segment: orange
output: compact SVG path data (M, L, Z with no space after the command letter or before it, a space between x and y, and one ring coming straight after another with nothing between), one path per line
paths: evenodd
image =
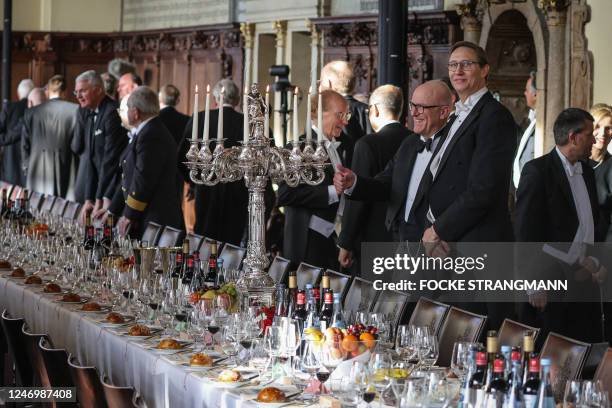
M375 341L376 339L374 335L368 332L362 332L359 339L364 342L365 346L371 349L375 346Z
M359 339L355 336L351 334L347 335L346 335L342 341L341 345L343 349L347 352L349 352L353 351L357 349L359 344L358 341Z

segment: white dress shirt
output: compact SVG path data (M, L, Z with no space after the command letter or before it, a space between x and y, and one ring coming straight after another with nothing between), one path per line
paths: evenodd
M513 164L513 183L515 188L518 188L520 177L521 168L520 167L520 158L532 132L534 130L536 123L536 113L532 108L529 112L529 118L530 122L528 126L524 132L520 140L516 155Z
M417 154L412 171L408 187L405 208L404 220L407 222L409 217L412 206L413 206L420 183L430 161L434 150L439 139L436 139L434 134L430 152L424 149L419 153ZM427 138L421 135L421 141L426 142Z

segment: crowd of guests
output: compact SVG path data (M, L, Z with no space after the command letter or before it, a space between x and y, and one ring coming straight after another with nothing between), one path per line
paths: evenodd
M311 104L312 134L324 133L331 163L320 186L269 186L267 191L268 245L296 264L303 262L359 275L361 242L421 242L429 256L446 256L453 242L573 242L585 245L612 239L612 161L607 149L612 137L612 108L604 104L595 105L590 112L575 108L565 109L554 121L555 148L541 157L534 158L537 88L535 73L526 78L525 99L530 111L525 129L518 127L508 109L495 99L486 87L490 68L483 48L466 41L453 45L448 60L448 78L422 83L406 101L400 88L387 84L376 88L365 103L354 97L355 77L350 65L343 61L331 61L321 71L322 123L318 123L316 100ZM224 242L245 245L248 193L242 181L209 187L193 184L184 165L194 120L176 110L181 95L176 87L167 83L156 94L126 65L126 72L108 73L84 72L76 78L74 92L78 105L65 100L66 81L59 74L51 78L44 89L35 88L31 80L23 80L18 87L19 101L8 104L0 116L0 143L3 147L2 179L47 194L71 198L83 203L82 219L88 214L101 221L113 213L120 233L139 237L148 221L184 229ZM599 313L584 306L551 304L544 293L529 293L529 303L521 306L494 304L474 305L475 311L488 315L493 328L518 312L526 323L588 341L597 340ZM229 79L223 79L212 88L217 107L210 112L210 139L215 140L219 109L223 109L225 146L237 146L243 135L239 87ZM605 275L605 265L580 256L563 266L587 271L595 286ZM412 130L400 122L404 108L411 115ZM203 134L204 111L198 113L198 135ZM195 207L195 219L188 215L189 202ZM224 92L223 106L218 106L222 88Z

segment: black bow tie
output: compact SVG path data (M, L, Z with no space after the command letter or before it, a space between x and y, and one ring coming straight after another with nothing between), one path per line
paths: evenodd
M425 141L421 140L419 140L419 143L417 147L417 152L420 153L424 151L422 150L426 149L428 152L431 151L432 142L433 138L429 138Z

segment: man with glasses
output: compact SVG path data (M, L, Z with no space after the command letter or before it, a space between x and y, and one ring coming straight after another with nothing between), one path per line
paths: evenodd
M105 94L100 76L95 71L91 70L81 74L76 78L75 95L81 108L87 109L83 124L82 135L84 142L81 147L85 150L81 158L85 160L86 183L85 188L85 201L81 214L81 220L84 221L87 213L96 212L101 208L107 209L118 185L119 171L119 158L128 141L125 130L121 125L121 121L117 109L117 103Z
M423 211L419 212L419 203L426 200L424 195L423 178L433 153L443 140L446 133L452 95L450 89L443 81L433 80L418 86L413 93L409 106L414 122L414 134L406 136L398 151L388 163L382 172L371 178L357 175L349 169L341 168L334 178L334 184L339 192L344 191L351 200L388 201L386 212L385 226L392 234L395 241L419 242L424 231L425 215Z
M285 183L281 183L278 190L278 206L284 206L286 216L284 234L283 255L296 264L304 262L321 267L338 270L338 253L335 242L337 237L335 220L339 214L340 196L333 184L333 174L335 165L342 163L346 147L343 143L337 143L336 138L340 136L350 117L349 105L340 94L331 90L323 90L322 95L322 123L317 123L317 94L312 94L312 134L313 140L317 140L317 135L322 131L326 139L325 143L332 165L325 168L325 179L321 184L314 186L302 184L294 188L288 187Z

